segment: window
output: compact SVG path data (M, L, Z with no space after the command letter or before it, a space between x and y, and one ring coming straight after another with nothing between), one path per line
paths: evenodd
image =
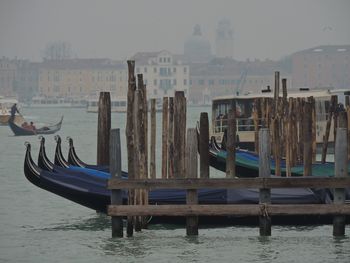
M167 74L167 68L160 68L159 73L161 76L166 76Z
M177 84L177 80L175 79L173 79L173 85L176 85Z
M157 73L157 68L155 66L153 70L154 70L154 73Z
M173 73L176 73L176 67L173 68Z
M183 85L187 85L187 79L184 79L183 81Z
M183 71L184 69L184 73L187 73L187 67L184 67Z
M157 89L154 89L153 92L154 95L157 95Z
M199 85L204 85L204 80L203 79L199 79L198 82Z
M157 87L157 79L154 79L153 83L155 87L156 85Z
M168 63L170 63L170 57L168 57L167 60Z

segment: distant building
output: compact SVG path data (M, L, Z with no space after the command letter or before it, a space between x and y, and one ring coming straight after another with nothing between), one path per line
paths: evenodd
M39 67L40 63L32 62L25 60L21 60L16 63L17 66L15 80L13 88L18 97L19 101L27 101L29 100L38 93L39 79Z
M161 98L164 96L174 96L174 90L183 90L187 96L189 84L189 65L185 63L185 59L184 56L178 55L174 55L168 51L165 50L157 52L138 52L130 59L135 60L135 74L143 74L143 79L146 86L147 94L148 98Z
M207 63L191 65L190 88L189 99L192 104L210 104L213 97L237 94L244 94L253 92L257 92L269 86L273 89L274 83L274 72L278 69L281 73L281 77L287 78L287 86L291 88L291 82L290 73L282 68L279 61L266 60L262 61L258 60L250 61L238 61L227 58L216 58Z
M225 19L219 21L218 26L216 30L216 57L221 58L234 58L234 33L229 20Z
M291 55L292 61L292 69L293 87L307 87L311 89L320 88L350 89L350 45L327 45L325 46L319 46L297 52Z
M184 55L188 60L191 63L204 63L209 61L213 57L211 51L211 47L210 43L207 39L203 37L200 26L199 25L195 25L193 32L193 34L188 38L186 40L184 44Z
M108 59L68 59L64 60L47 60L41 63L39 71L38 96L57 97L71 97L94 96L102 91L110 91L112 96L126 96L127 92L127 75L126 64Z
M12 60L8 58L4 57L0 58L0 95L3 96L15 96L16 94L14 90L14 86L17 66L16 65L16 60Z

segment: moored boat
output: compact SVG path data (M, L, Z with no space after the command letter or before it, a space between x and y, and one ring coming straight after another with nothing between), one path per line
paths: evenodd
M46 171L38 167L33 161L31 155L31 148L28 142L27 146L24 165L24 172L27 179L36 186L91 209L105 213L108 205L110 204L110 192L106 187L107 179L100 178L80 171L72 171L66 168L58 168L53 171ZM198 191L198 199L200 204L253 204L259 202L259 189L202 189ZM271 202L277 204L316 204L328 202L331 194L329 191L314 191L310 189L287 189L272 189L271 194ZM149 204L184 204L186 201L186 190L161 190L149 191ZM221 217L199 217L200 223L217 225L222 223L229 224L257 224L259 218L255 217L242 217L235 215ZM274 219L274 224L308 224L331 223L332 217L310 216L282 217L275 216ZM149 223L160 223L164 222L173 223L184 223L183 218L173 217L152 217ZM123 203L127 203L127 192L123 190Z
M253 114L254 105L258 99L273 99L274 95L273 91L270 88L257 93L251 93L240 95L225 96L217 97L212 100L212 106L211 135L220 143L222 142L224 133L227 127L228 119L228 114L234 104L236 105L236 131L237 137L236 144L239 148L254 151L255 129ZM330 100L333 95L338 96L338 102L344 102L345 95L349 95L350 91L340 90L302 90L298 91L292 91L288 93L288 98L304 98L313 97L315 101L315 118L316 122L315 129L316 144L320 147L323 143L323 138L325 134L330 108ZM334 146L334 138L333 133L330 133L328 140L330 146ZM263 119L257 118L258 127L262 127ZM333 124L332 122L331 131L333 128Z

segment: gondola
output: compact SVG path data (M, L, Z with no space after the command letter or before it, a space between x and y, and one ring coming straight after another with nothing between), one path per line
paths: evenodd
M61 140L60 136L56 135L55 137L56 143L55 156L55 160L53 164L46 155L45 144L45 138L40 135L40 145L38 157L38 167L44 170L54 172L60 171L68 174L71 173L77 172L76 175L78 176L82 174L104 179L110 179L110 174L106 172L79 166L70 165L68 162L66 162L62 154L61 147ZM122 178L127 178L127 173L122 171Z
M246 150L238 149L237 147L235 156L236 172L236 177L259 177L259 157L256 153ZM209 143L209 165L221 171L226 172L226 159L227 153L226 149L218 144L214 136L212 136ZM334 176L334 162L327 162L325 163L317 162L312 165L312 176ZM304 168L303 165L297 165L291 168L291 176L303 176L304 172ZM286 177L286 164L285 160L281 160L281 175ZM275 174L275 161L271 158L270 164L271 174ZM197 136L199 141L199 128L197 123ZM348 172L350 175L350 162L348 165Z
M31 147L29 143L26 143L26 152L24 166L24 172L27 179L36 186L91 209L105 213L108 205L110 204L110 192L106 187L107 179L100 178L78 171L73 171L66 168L54 166L53 171L47 171L37 166L33 161L31 155ZM200 204L255 204L259 202L259 189L202 189L198 191L198 199ZM272 189L272 203L281 204L294 204L309 203L314 204L327 202L330 193L326 191L317 192L310 189ZM160 189L149 192L149 203L158 205L167 204L186 204L186 191L176 189L172 190L166 189ZM218 224L233 224L256 225L258 222L258 217L225 216L227 217L199 217L200 223L217 225ZM331 217L323 217L298 216L294 217L274 217L274 224L305 224L328 223L332 222ZM185 218L173 217L153 217L149 223L183 223ZM127 203L127 192L123 190L123 203ZM43 158L47 158L45 154Z
M101 171L105 172L109 172L109 167L105 165L96 165L88 164L84 162L77 156L74 146L73 140L71 137L67 137L67 139L69 143L69 149L68 156L67 160L69 164L75 166L79 167L92 169Z
M259 156L253 152L237 149L236 150L236 173L238 177L245 177L244 176L254 177L258 176L259 170ZM213 137L209 146L209 157L210 165L221 171L226 171L226 157L227 153L226 150L220 148L215 141L215 138ZM334 176L335 170L334 162L327 162L325 163L317 162L312 165L312 176L324 176L322 177ZM297 165L291 168L291 176L303 176L304 172L304 168L303 165ZM285 160L281 160L281 175L286 177L286 164ZM275 163L273 159L271 159L270 166L271 174L275 174ZM348 172L350 175L350 162L348 165Z
M12 119L11 118L8 122L8 124L15 136L21 136L40 135L44 135L53 134L60 130L63 120L63 116L62 116L60 121L56 124L47 126L44 126L40 128L38 128L34 131L35 130L29 130L21 127L14 123Z

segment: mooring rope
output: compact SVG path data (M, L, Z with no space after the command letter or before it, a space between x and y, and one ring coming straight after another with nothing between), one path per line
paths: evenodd
M261 203L260 206L260 211L262 216L268 218L269 218L268 209L267 210L268 204L266 203Z

